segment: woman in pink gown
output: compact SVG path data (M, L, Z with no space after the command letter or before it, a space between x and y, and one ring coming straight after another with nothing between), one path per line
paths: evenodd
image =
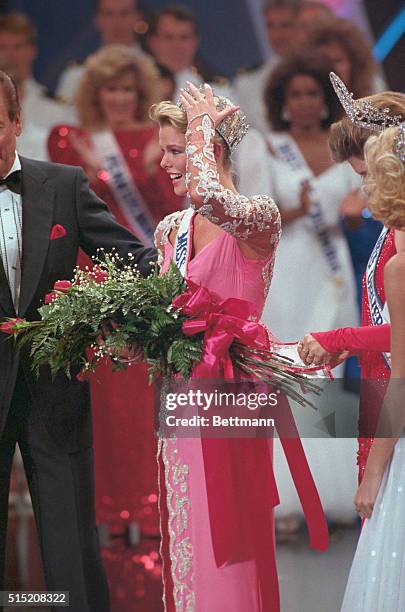
M180 612L276 612L280 609L275 558L273 511L278 499L272 468L271 438L218 439L161 437L160 441L162 540L166 610ZM220 298L240 298L254 303L260 316L271 280L274 258L280 234L280 216L276 204L267 196L244 197L237 193L231 177L230 152L244 134L244 118L227 99L214 97L210 86L205 86L204 95L191 84L189 91L181 93L181 107L165 101L152 108L152 118L160 124L159 138L163 154L161 164L171 177L176 195L189 194L191 209L169 215L158 226L155 239L163 260L162 271L167 271L171 259L175 260L186 278L206 288ZM298 439L286 441L284 447L308 516L312 545L322 549L327 545L323 513ZM186 258L179 263L182 251L180 242L185 237L188 245Z

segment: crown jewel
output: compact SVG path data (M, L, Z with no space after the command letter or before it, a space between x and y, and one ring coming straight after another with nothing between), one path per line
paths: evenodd
M374 106L367 100L357 100L353 99L353 94L349 92L347 88L341 79L335 73L331 72L330 79L334 89L347 115L352 122L359 127L379 132L389 127L399 126L403 120L400 115L390 115L390 108L385 108L381 109Z
M399 128L398 132L394 140L393 150L395 155L405 164L405 123L402 123Z
M239 144L248 131L249 127L246 116L239 110L224 119L215 129L222 137L231 151L233 151ZM214 94L216 101L216 106L217 110L221 111L230 106L234 106L232 102L227 98L223 96L218 96ZM199 88L200 93L205 94L204 85L203 84ZM176 104L183 110L184 109L179 99ZM190 89L185 90L192 96Z

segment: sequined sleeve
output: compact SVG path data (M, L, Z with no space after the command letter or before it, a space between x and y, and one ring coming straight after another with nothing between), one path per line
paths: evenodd
M281 230L280 215L278 208L272 199L265 195L259 195L248 197L239 194L223 186L220 181L214 153L214 139L215 133L213 121L207 114L195 118L186 133L187 172L186 181L192 207L209 220L217 225L240 241L248 245L262 258L268 257L274 250L279 240Z

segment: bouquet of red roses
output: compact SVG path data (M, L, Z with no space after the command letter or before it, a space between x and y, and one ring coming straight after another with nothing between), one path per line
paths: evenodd
M19 345L29 344L33 369L38 373L41 366L49 366L53 376L62 368L69 377L72 364L81 364L83 376L92 373L101 361L111 360L114 369L123 369L138 361L140 351L149 368L149 375L151 382L156 376L189 378L190 374L204 378L218 378L233 379L236 375L254 377L273 385L300 403L309 404L296 389L298 382L304 389L319 392L319 388L289 359L280 355L271 345L267 329L259 322L255 306L247 301L233 298L221 300L205 288L185 280L174 263L163 276L155 272L145 279L131 264L124 264L115 254L108 254L97 260L93 270L76 269L73 281L58 281L51 292L45 296L44 305L39 309L40 321L28 321L19 318L11 319L0 325L0 330L13 336ZM136 352L137 358L130 358Z

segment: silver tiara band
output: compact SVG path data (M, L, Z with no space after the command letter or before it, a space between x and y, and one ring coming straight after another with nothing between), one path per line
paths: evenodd
M402 117L398 115L391 115L389 107L381 109L374 106L368 100L355 100L352 93L350 93L342 80L335 73L331 72L330 79L334 89L349 119L357 126L363 128L378 132L382 131L389 127L393 127L401 125L402 121Z
M393 150L395 155L401 160L401 162L405 163L405 123L402 123L399 128L398 132L394 140Z

